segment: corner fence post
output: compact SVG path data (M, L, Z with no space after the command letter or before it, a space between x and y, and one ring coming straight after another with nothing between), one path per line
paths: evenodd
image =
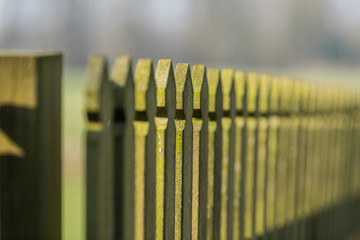
M62 57L60 53L6 53L0 53L0 239L4 240L11 239L61 239L61 91Z

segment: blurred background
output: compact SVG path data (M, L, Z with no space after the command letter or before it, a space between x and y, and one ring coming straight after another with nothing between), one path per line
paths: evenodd
M194 64L205 64L209 67L233 67L237 69L254 70L276 74L286 74L298 78L330 83L340 87L360 87L360 0L225 0L221 1L211 0L110 0L97 1L93 0L63 0L59 1L37 0L0 0L0 49L62 50L64 54L63 102L63 239L72 240L84 239L84 193L83 132L82 92L88 55L95 53L105 53L111 62L118 55L129 54L135 59L142 57L155 59L164 58L173 59L174 63L187 62Z

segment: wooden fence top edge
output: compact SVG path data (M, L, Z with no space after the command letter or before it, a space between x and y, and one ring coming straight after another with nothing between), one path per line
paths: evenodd
M36 51L18 50L0 50L0 57L17 57L36 58L44 58L49 57L62 56L62 52L58 51Z

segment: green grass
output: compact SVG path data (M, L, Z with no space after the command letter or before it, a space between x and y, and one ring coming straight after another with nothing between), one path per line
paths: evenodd
M85 200L84 196L85 192L84 177L84 166L82 146L83 126L84 121L82 107L82 97L84 77L84 70L82 71L70 69L65 71L63 78L63 97L62 101L63 107L62 123L63 131L63 159L62 212L63 239L68 240L80 240L85 239L85 220Z

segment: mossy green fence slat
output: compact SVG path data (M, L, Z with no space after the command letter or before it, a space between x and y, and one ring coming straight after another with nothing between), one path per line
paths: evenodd
M135 222L134 211L130 210L134 208L134 187L135 182L134 159L134 141L135 135L133 122L135 117L135 113L134 82L130 56L121 56L116 59L112 68L110 78L113 83L114 111L113 122L114 120L114 161L113 165L114 189L114 213L113 217L114 224L113 233L115 239L130 239L134 238L134 230Z
M219 99L222 95L221 94L221 85L219 84L220 78L220 70L212 68L213 69L208 69L207 76L209 92L209 115L208 148L207 186L207 199L206 230L206 239L213 239L214 232L214 228L215 214L214 216L215 198L219 197L215 193L214 185L216 184L215 179L215 166L219 166L215 161L216 157L215 153L216 145L216 140L217 120L219 114L217 110L222 107L219 103Z
M192 154L192 132L192 112L193 107L192 94L191 73L189 64L177 64L175 71L176 95L176 103L175 126L176 130L175 169L174 210L174 222L173 239L183 239L184 234L183 232L185 225L183 219L185 207L185 187L189 186L192 181L185 181L185 176L189 176L183 171L190 166Z
M233 182L233 203L232 226L232 239L239 239L241 235L240 229L242 229L241 225L242 217L241 219L242 213L241 208L243 200L241 193L242 185L242 173L243 165L242 161L244 153L244 141L243 137L244 125L244 114L243 116L244 109L245 87L245 76L244 72L240 71L236 71L234 80L235 94L235 110L236 110L234 118L235 124L235 132L234 146L235 150L233 175L234 173Z
M212 68L208 69L203 65L176 64L175 69L171 60L160 59L155 68L151 59L140 59L133 68L128 56L117 57L108 77L106 58L99 56L90 59L86 94L87 130L87 203L87 239L106 239L328 239L332 237L343 238L356 228L360 210L360 191L358 173L360 166L359 138L360 98L358 93L266 74Z
M108 66L105 57L100 56L93 56L89 61L89 65L87 75L87 87L85 93L85 109L88 120L86 137L87 149L86 155L87 157L87 196L87 235L89 239L96 239L100 237L104 237L108 238L112 237L112 229L107 227L113 225L112 221L113 209L112 188L113 176L112 172L114 135L112 129L113 123L112 119L114 111L113 90L109 78L107 70Z

